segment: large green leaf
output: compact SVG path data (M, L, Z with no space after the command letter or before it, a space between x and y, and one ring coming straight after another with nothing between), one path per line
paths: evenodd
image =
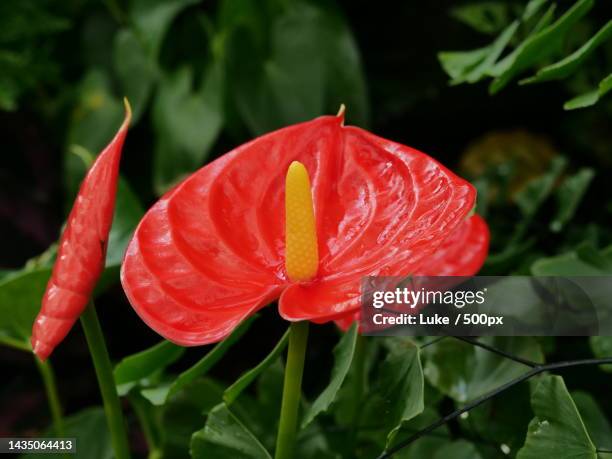
M179 359L183 354L186 349L167 341L163 341L150 348L135 354L123 358L115 367L114 372L115 382L118 387L119 395L125 395L129 390L132 387L141 380L148 377L157 372L164 369L169 365Z
M597 88L580 95L572 99L564 104L564 108L567 110L589 107L595 104L605 95L612 90L612 74L611 74L602 79Z
M222 401L223 387L218 383L207 378L200 378L186 385L162 407L153 407L161 412L159 416L160 421L161 439L159 449L163 451L163 457L176 458L189 457L189 446L193 433L201 429L205 423L207 414Z
M337 394L346 378L353 360L358 333L358 324L354 322L351 327L343 336L334 350L334 363L329 384L306 410L303 417L301 428L305 428L309 424L321 413L327 411L330 405L335 401Z
M220 404L210 412L206 424L203 429L194 433L191 442L191 458L196 459L224 459L228 458L239 459L272 459L272 457L257 439L224 404Z
M153 120L156 136L156 142L153 172L155 190L160 195L187 175L202 166L205 158L220 132L223 123L222 104L223 78L223 68L220 62L215 62L209 67L201 87L193 88L194 80L192 69L185 67L161 80L153 109Z
M564 457L578 459L597 459L596 449L588 434L579 412L566 387L563 380L560 376L545 376L540 379L531 398L532 406L535 416L529 425L525 443L517 455L517 459L540 459L544 457Z
M278 360L287 345L289 337L289 331L288 329L273 349L258 365L245 373L243 375L224 391L223 399L228 406L232 404L245 389L271 365Z
M307 120L320 115L329 110L337 111L340 103L344 102L347 106L347 118L364 126L368 119L365 85L358 53L353 39L347 26L339 15L332 11L310 4L295 2L287 5L282 14L276 16L270 29L269 48L258 43L252 27L246 24L236 28L228 41L228 55L230 86L234 101L245 122L253 133L260 134L285 125Z
M68 455L70 458L79 459L112 459L115 457L113 451L104 410L100 407L86 409L65 419L65 438L76 438L76 453ZM65 459L67 455L57 454L37 454L34 453L21 456L22 459Z
M592 250L582 249L575 250L558 256L543 258L537 261L532 265L531 270L532 274L538 276L604 276L612 274L612 245L598 252Z
M587 58L591 56L594 51L602 44L606 42L612 35L612 19L607 24L602 27L595 35L574 52L563 59L547 66L541 69L532 77L523 80L519 83L526 84L538 83L552 80L566 78L576 72L582 65Z
M587 392L580 391L576 391L571 394L572 399L573 399L590 436L597 448L612 451L612 428L609 421L596 399ZM612 455L605 453L600 453L601 458L610 458Z
M471 344L452 339L447 339L433 346L428 347L424 353L426 360L424 373L430 383L439 390L460 403L464 403L485 394L524 373L528 367ZM538 344L534 339L526 337L497 337L482 339L483 342L517 356L534 361L543 362L543 356Z
M490 84L490 93L496 93L502 89L517 75L538 62L556 53L562 45L564 37L579 20L590 11L594 4L594 0L578 0L568 11L552 24L544 28L537 33L530 36L513 51L496 65L495 72L497 78Z
M155 405L162 405L185 386L202 377L218 362L233 345L237 343L243 334L247 331L255 317L248 318L234 330L232 334L216 345L205 356L189 369L184 371L172 382L159 386L151 388L146 388L141 391L142 395Z
M422 412L424 408L424 381L419 349L415 343L407 339L392 338L388 342L388 353L384 360L376 371L377 376L371 387L367 398L364 402L363 414L361 418L364 422L371 424L373 420L377 423L384 425L387 432L386 444L390 445L398 432L404 424ZM382 417L381 413L386 413Z

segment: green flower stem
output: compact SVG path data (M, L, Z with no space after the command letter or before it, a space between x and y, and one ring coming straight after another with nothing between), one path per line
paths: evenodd
M290 325L290 331L286 366L285 371L283 393L278 433L276 445L275 459L292 459L295 445L298 413L301 397L301 386L307 343L309 322L305 321L295 322Z
M61 403L58 394L54 372L48 360L44 362L35 357L36 362L44 384L50 410L53 424L54 434L58 437L63 437L65 433L64 426Z
M142 428L149 450L148 459L156 459L161 458L163 454L159 445L159 436L158 431L159 429L156 422L156 416L152 406L149 401L144 398L138 391L133 391L127 396L130 402Z
M125 423L119 398L116 389L112 367L102 331L93 302L90 303L81 316L81 323L83 327L95 369L102 397L105 413L111 436L112 445L117 459L129 459L130 455Z
M354 443L356 443L358 430L360 426L361 401L364 395L367 378L366 371L366 361L367 347L366 338L362 335L358 333L354 356L354 382L353 391L354 409L352 417L353 421L352 432L352 439Z

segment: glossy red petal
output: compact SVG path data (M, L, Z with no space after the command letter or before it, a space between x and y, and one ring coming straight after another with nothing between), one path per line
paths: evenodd
M126 113L124 121L116 135L109 144L99 155L83 180L59 243L57 258L42 301L41 309L34 323L31 340L34 353L42 360L46 359L67 334L86 306L98 279L103 271L109 233L113 217L120 159L131 116L131 112L126 102Z
M479 215L473 215L459 226L438 248L433 255L426 259L416 271L415 276L471 276L476 274L482 266L487 256L490 236L487 224ZM359 309L336 320L336 324L345 331L354 321L359 319Z
M149 210L139 225L128 248L122 269L122 283L132 306L148 325L167 339L182 345L200 345L219 341L230 333L240 321L280 295L288 282L284 270L284 176L289 165L295 159L307 165L313 175L313 186L324 188L326 162L337 156L341 120L335 117L322 117L311 122L292 126L261 137L236 149L196 172L168 193Z
M244 318L283 292L280 301L281 314L291 320L306 319L324 321L357 308L359 279L364 275L402 274L413 271L453 230L473 208L475 192L472 187L423 153L380 138L357 128L343 126L343 118L326 116L265 135L236 149L196 172L161 199L143 218L128 249L122 271L122 283L133 307L149 325L164 337L181 344L207 344L223 338ZM306 285L290 285L284 269L284 181L288 166L294 160L306 165L311 179L319 245L320 263L317 277Z
M411 274L428 258L465 218L474 206L475 191L470 184L453 174L430 157L414 149L386 140L354 127L345 127L343 131L343 148L341 156L342 172L331 178L338 184L327 200L328 215L321 215L325 222L323 237L328 251L321 261L320 275L316 282L288 287L282 294L279 305L281 315L288 320L328 321L359 308L361 278L365 276L398 276Z

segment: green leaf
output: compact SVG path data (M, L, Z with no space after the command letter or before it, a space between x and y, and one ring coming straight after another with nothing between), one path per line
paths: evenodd
M557 213L550 225L550 229L555 232L561 231L567 222L569 222L574 215L583 197L595 174L593 169L587 168L583 168L574 175L564 180L557 190L557 198L558 206Z
M424 373L429 382L440 391L460 403L464 403L483 395L524 373L527 368L523 365L502 357L487 350L455 339L447 339L430 347L425 350L426 361ZM483 338L481 342L532 361L542 362L544 358L538 344L534 339L525 337L497 337L493 338Z
M144 210L139 199L131 189L127 182L123 178L119 178L113 222L109 235L108 247L106 257L106 268L119 267L122 263L125 251L136 227L144 214Z
M504 392L502 396L493 398L480 406L471 410L467 417L458 419L462 430L472 432L480 438L492 444L501 445L507 445L514 454L523 445L528 425L533 415L530 404L530 393L528 384L520 384Z
M566 35L574 24L590 11L594 4L594 0L579 0L563 15L555 22L537 33L530 36L523 42L510 54L496 64L495 73L497 77L490 85L490 91L493 95L502 89L517 75L536 63L556 53L560 48Z
M128 98L132 107L132 123L136 124L144 110L152 92L155 81L157 77L157 70L155 62L146 51L134 32L129 29L123 29L116 34L114 44L113 60L114 68L118 78L123 96Z
M333 351L334 357L334 363L329 384L306 410L304 413L301 428L303 429L315 419L320 414L326 411L335 400L338 393L349 371L353 358L358 335L358 323L353 323L349 330L343 336Z
M566 78L580 69L583 63L599 46L607 41L612 35L612 19L607 24L602 27L597 33L582 46L572 53L563 59L541 69L532 77L522 80L519 84L530 84Z
M182 373L171 383L157 387L144 389L141 391L142 395L155 405L162 405L180 390L188 384L205 375L225 354L231 347L239 341L241 337L248 329L256 316L252 316L241 323L229 336L219 343L214 346L203 358L190 368Z
M72 437L76 439L76 453L68 455L70 458L79 459L113 459L115 456L113 451L104 411L101 407L96 407L86 409L65 419L65 437L69 438ZM67 455L57 454L37 454L33 453L20 456L23 459L34 459L38 458L55 459L65 459Z
M549 171L545 174L530 181L518 192L514 196L514 200L525 217L532 217L544 202L550 195L558 178L566 167L566 159L559 157L553 160Z
M273 349L258 365L245 373L229 387L224 392L223 399L228 406L232 404L245 389L261 374L272 364L277 361L287 345L289 337L289 330L287 330Z
M573 399L590 436L597 447L601 449L612 450L612 428L605 414L597 402L588 392L576 391L571 393Z
M228 458L239 459L272 459L272 457L255 437L224 404L220 404L210 412L205 427L193 434L191 442L191 458L196 459L224 459Z
M364 403L363 415L361 419L370 424L373 420L386 424L388 433L386 440L387 446L391 444L397 433L405 423L422 412L424 408L424 381L419 349L417 345L410 340L393 338L389 340L389 352L380 366L376 371L377 376ZM386 414L381 419L381 413Z
M134 384L141 380L150 376L156 372L164 369L169 365L179 359L183 354L186 349L168 341L163 341L150 348L135 354L123 358L115 367L114 372L115 382L121 395L125 395Z
M450 434L447 425L442 425L436 431L436 435L426 435L416 440L396 454L395 456L404 459L418 459L434 457L435 453L446 444L450 443ZM420 431L439 419L439 413L428 403L423 412L411 420L405 423L398 432L394 440L389 446L395 446L400 442ZM376 455L381 451L377 450L371 456ZM364 431L362 435L367 434Z
M509 24L513 13L512 6L506 3L495 1L483 1L475 3L470 3L452 8L450 13L454 18L476 30L482 33L489 34L497 33Z
M596 450L587 432L579 412L566 387L562 378L558 376L544 376L540 380L531 398L532 407L535 414L534 419L530 422L525 443L517 455L517 459L540 459L544 457L569 457L577 459L597 459Z
M31 331L36 316L40 308L41 299L52 271L48 266L30 271L24 270L7 277L0 281L0 342L15 348L27 351L31 350L30 341Z
M149 53L155 60L159 54L162 42L171 24L176 16L182 11L189 6L198 3L198 0L132 0L129 14L136 30L135 31L146 46Z
M567 110L570 110L588 107L594 105L605 95L612 89L612 74L610 74L600 82L597 88L578 96L565 103L563 107Z
M162 79L153 108L153 123L156 135L156 143L153 172L155 190L160 195L187 175L203 165L204 160L215 141L221 129L223 121L222 104L223 78L223 68L220 62L215 62L209 67L201 87L197 89L193 88L193 74L192 69L185 67L173 74Z
M189 446L193 433L201 429L205 423L207 414L222 401L223 387L219 384L207 378L201 378L185 386L162 407L154 407L161 411L160 418L160 426L161 436L160 449L164 452L162 457L175 458L189 457Z
M445 71L452 77L450 84L455 85L465 82L470 83L474 83L479 81L485 77L490 75L496 62L514 35L519 26L519 21L514 21L507 27L491 45L477 50L465 52L443 52L439 53L438 58Z
M474 445L464 440L456 440L448 443L439 448L432 457L434 459L446 459L451 457L454 459L483 459Z
M612 357L612 336L593 336L589 338L589 340L591 349L596 358L607 358ZM601 369L608 372L612 372L612 364L600 365Z
M541 259L537 261L532 265L531 270L532 274L538 276L604 276L612 274L612 245L596 253L589 253L584 250L576 250L560 255Z
M347 106L347 117L359 124L367 124L368 112L365 84L358 51L348 27L341 16L332 11L310 4L296 2L288 4L283 13L275 17L270 27L269 47L259 43L251 26L244 24L234 30L227 42L230 88L235 103L246 124L253 133L260 134L286 125L308 120L329 110L335 113L343 101Z

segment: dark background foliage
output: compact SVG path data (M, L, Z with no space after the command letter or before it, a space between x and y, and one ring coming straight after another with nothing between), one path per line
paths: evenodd
M254 136L286 124L337 111L340 103L347 104L347 121L423 151L475 181L479 189L479 211L485 215L492 229L491 257L483 269L484 274L582 273L585 268L611 273L612 256L600 250L612 243L612 201L608 177L612 171L611 97L583 110L563 111L563 102L593 86L612 69L612 45L609 39L570 79L521 87L515 81L491 97L484 82L451 86L437 56L440 51L479 48L488 44L524 7L522 2L489 1L473 21L461 21L460 8L475 2L435 1L384 2L348 1L331 2L154 0L125 2L117 0L93 1L10 0L0 3L0 241L0 281L20 271L27 261L44 253L57 240L66 211L85 168L80 155L95 154L110 138L122 117L121 96L129 96L136 116L123 153L122 174L136 198L125 221L138 220L140 205L146 210L164 190L196 168ZM3 345L0 350L4 378L0 391L0 437L39 433L49 422L44 393L30 354ZM99 403L95 379L81 330L77 326L53 356L61 398L68 413ZM116 360L159 342L159 338L137 318L116 281L96 300L112 357ZM271 306L210 375L227 384L261 360L283 334L285 327ZM337 333L332 325L313 327L306 372L305 394L316 395L326 383ZM554 62L578 47L612 18L611 3L600 0L565 38L560 53L533 64L534 69ZM567 387L589 392L609 419L612 408L608 376L596 367L566 373ZM540 341L547 361L592 356L591 343L582 337ZM490 439L478 429L457 422L450 427L453 436L486 443ZM171 370L183 370L203 355L203 349L191 349ZM456 401L437 384L439 413L449 411ZM0 314L10 314L16 297L1 297ZM143 455L147 447L135 427L132 442ZM45 269L49 262L45 258L30 262L27 269ZM560 0L557 7L558 15L574 3ZM136 425L135 413L128 408L130 425ZM16 291L25 302L31 293ZM516 429L524 440L525 423ZM437 365L435 355L427 365ZM520 44L520 35L509 47Z

